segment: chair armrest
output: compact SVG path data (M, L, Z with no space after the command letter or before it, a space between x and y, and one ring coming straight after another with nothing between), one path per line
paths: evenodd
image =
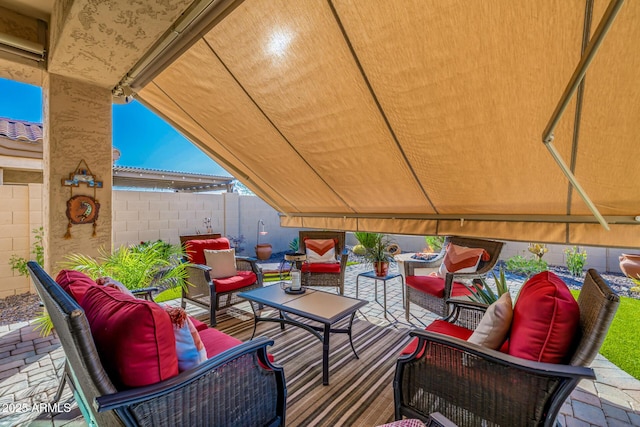
M248 271L252 271L257 274L262 272L262 270L258 263L256 258L250 257L240 256L236 256L236 263L238 267L238 270Z
M413 337L418 337L419 341L415 352L398 359L394 381L394 392L396 404L396 417L404 415L427 419L430 412L438 410L445 415L464 412L478 418L467 421L472 425L480 425L482 419L502 425L521 425L538 424L530 420L549 419L551 425L564 401L582 378L595 379L594 370L584 367L536 362L507 355L463 340L432 332L416 330L409 333ZM494 404L489 404L480 396L490 396Z
M443 320L456 325L464 327L471 330L475 330L489 305L469 300L456 299L452 298L445 301L450 307L450 314L445 318Z
M159 289L158 287L148 287L146 288L142 288L131 290L132 293L135 297L143 299L150 301L153 301L152 293L156 293L160 290Z
M157 419L168 419L182 414L183 418L174 418L173 422L183 423L193 419L208 420L213 419L212 410L224 417L233 415L243 419L230 419L221 424L256 424L243 417L255 416L262 411L260 422L280 420L279 425L283 425L287 390L282 367L273 365L267 357L266 347L274 344L264 336L234 347L177 376L156 384L97 397L94 404L99 413L114 409L125 419L153 416ZM175 402L175 407L167 402Z

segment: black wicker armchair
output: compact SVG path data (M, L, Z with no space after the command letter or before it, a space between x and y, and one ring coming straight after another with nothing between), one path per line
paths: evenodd
M240 276L253 272L255 279L249 283L244 280L229 284L222 283L218 280L211 277L211 267L197 262L187 269L189 286L183 287L181 307L185 308L187 302L209 310L211 327L216 325L216 311L227 308L244 300L236 296L237 293L264 286L262 270L257 263L257 259L249 257L236 256L236 266ZM221 239L225 239L228 248L228 240L219 234L206 234L202 235L190 235L180 236L181 243L187 251L186 243L190 241ZM192 259L191 255L187 252L190 262ZM200 257L204 259L202 253Z
M442 250L436 258L430 261L413 261L409 260L404 262L407 301L405 308L405 317L409 322L411 302L442 317L448 316L449 310L448 300L452 298L452 291L454 287L454 281L472 281L485 277L494 267L498 260L504 242L454 236L450 236L445 239ZM446 252L446 248L449 243L464 247L485 249L490 257L488 261L480 261L477 271L470 273L447 273L446 278L442 281L440 290L443 291L443 295L435 295L421 290L413 286L415 270L429 268L435 271L443 262Z
M619 304L619 298L595 270L588 270L578 301L580 310L579 339L567 365L535 362L511 356L452 337L427 331L415 331L410 334L419 338L418 346L412 354L401 357L398 361L394 381L395 416L398 420L403 417L427 420L431 412L439 412L459 426L552 426L563 403L582 378L595 379L594 371L587 367L598 353ZM459 326L471 329L475 327L468 323L471 319L480 319L485 306L473 302L453 301L453 311L446 320L457 325L459 318L468 322ZM463 316L465 311L473 311L476 315Z
M103 367L84 311L37 263L30 261L28 267L36 288L50 316L65 353L66 361L62 380L56 396L57 401L66 382L70 384L76 401L89 425L110 426L120 425L135 426L265 426L280 426L285 424L286 398L286 386L282 368L272 365L268 358L266 348L274 343L262 337L234 347L189 370L156 384L122 391L116 389Z
M309 272L303 275L304 286L321 286L336 287L340 295L344 295L344 280L348 257L348 253L345 250L345 232L304 230L299 232L299 251L305 253L306 249L305 244L305 239L336 239L335 251L336 259L339 263L339 269L329 269L333 271L327 271L321 268L318 270L307 265L303 265L303 273Z

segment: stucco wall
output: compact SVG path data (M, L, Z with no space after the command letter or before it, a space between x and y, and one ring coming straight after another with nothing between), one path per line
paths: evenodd
M241 235L245 237L243 255L254 255L259 219L263 220L268 234L260 237L260 243L272 243L274 252L288 251L289 242L298 235L298 229L280 228L278 213L258 197L224 193L218 194L163 193L127 191L113 191L113 239L114 247L136 243L141 241L161 239L173 243L179 243L179 234L205 233L204 218L211 218L212 231L235 237ZM32 230L43 225L42 200L42 184L27 185L0 185L0 298L33 290L29 280L12 272L7 262L13 253L28 259L32 257L29 250L33 242ZM588 255L587 266L602 271L619 272L618 255L629 250L586 247ZM423 250L425 244L423 236L394 235L394 239L405 253ZM505 259L518 254L531 257L526 243L507 242L500 257ZM564 245L549 245L549 251L544 258L551 264L565 265ZM347 244L352 245L357 242L352 233L347 234Z
M34 239L32 230L41 227L43 223L42 208L42 184L16 185L0 185L0 298L16 294L35 291L29 279L12 271L9 264L9 259L15 254L29 260L31 256L30 249Z

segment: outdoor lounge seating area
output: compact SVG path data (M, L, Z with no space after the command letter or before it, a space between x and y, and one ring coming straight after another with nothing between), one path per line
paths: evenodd
M392 323L384 317L381 305L375 304L375 295L363 288L360 295L370 302L361 308L348 338L335 337L329 353L331 384L323 386L318 342L307 331L259 324L255 341L250 341L253 325L251 308L247 302L238 303L217 313L219 330L207 327L209 309L187 303L187 310L193 317L209 358L205 363L158 382L125 390L114 375L94 331L96 319L87 310L95 310L96 285L68 272L55 282L34 263L29 266L48 309L56 314L54 319L62 347L72 355L59 370L75 386L73 398L63 388L58 392L85 409L84 417L99 420L114 419L129 425L144 425L165 416L153 406L176 400L177 393L192 395L196 383L215 379L233 388L248 384L262 390L257 397L243 400L243 405L262 407L265 394L278 397L266 403L264 416L286 421L286 425L378 425L405 417L422 420L428 426L430 413L461 426L486 422L490 425L524 425L522 419L535 420L525 425L552 425L557 414L563 427L584 419L586 402L601 398L600 410L619 405L617 397L609 401L606 393L589 393L605 386L599 384L608 374L595 380L594 371L604 366L600 358L592 368L587 368L595 356L617 307L618 298L593 269L589 271L575 311L563 306L561 313L580 313L576 334L556 334L554 339L580 337L580 343L570 348L572 356L562 356L561 360L542 359L534 362L500 352L516 351L516 339L498 351L465 342L483 318L485 306L460 300L453 301L450 316L443 320L419 306L412 306L412 323ZM532 334L532 328L519 320L539 313L545 318L548 299L538 291L555 292L564 285L555 278L545 276L531 284L535 301L528 302L529 294L524 287L514 309L511 335L516 333L514 327ZM401 283L389 283L389 310L396 314L403 314ZM356 277L368 267L356 264L347 268L345 274L345 295L354 296ZM161 408L186 416L183 422L192 425L211 425L211 418L189 418L180 408ZM207 396L224 399L215 407L227 407L227 397L217 396L222 383L216 383ZM101 300L98 304L101 310L131 311L113 307ZM192 411L210 411L191 397ZM102 288L101 297L119 295L120 291ZM565 304L567 295L561 292L552 304ZM261 386L253 380L245 382L239 378L255 376L261 379ZM522 392L524 385L549 392ZM335 409L327 413L315 409L325 405ZM625 415L630 423L635 412L631 407ZM128 304L149 306L150 302L139 300ZM501 405L492 405L484 398L500 400ZM555 352L559 345L553 342L546 347ZM117 344L110 343L111 353L117 353ZM242 368L243 360L249 361L249 370ZM573 390L576 396L563 403ZM223 414L221 426L230 420ZM529 372L536 372L530 380L525 379ZM169 304L179 308L180 299ZM230 377L222 375L232 366ZM90 299L78 304L77 297ZM209 349L217 341L218 350ZM557 319L553 325L566 325ZM376 412L376 417L362 415ZM212 377L206 373L220 371ZM476 314L465 316L465 310ZM327 290L337 295L336 288ZM249 389L241 395L254 393ZM250 425L263 425L249 421ZM261 372L269 373L268 379Z
M43 422L97 425L379 426L384 424L481 426L516 425L579 427L640 425L640 366L624 365L626 354L638 349L636 316L620 317L625 305L604 279L612 270L609 250L638 250L640 239L640 25L640 0L511 1L255 0L0 0L0 106L13 115L28 106L35 115L0 120L0 227L0 253L10 260L0 271L0 296L13 297L38 292L50 317L16 317L0 328L0 425L26 425ZM520 254L498 260L510 243L559 246L560 265L549 265L539 252L522 263L524 274L495 278L496 297L485 279ZM393 261L393 251L419 252L382 236L446 239L443 249L433 246L431 259ZM347 233L376 234L375 246L361 245L363 255L349 259ZM148 253L159 257L124 272L102 268L114 257L139 261ZM152 191L114 188L120 174L148 179ZM217 178L210 163L200 163L177 143L190 143L226 175ZM587 261L586 246L605 253L582 281ZM627 291L640 293L640 278L629 273ZM245 253L255 245L258 260L279 254L270 267ZM15 94L6 80L33 86ZM622 335L611 352L606 331ZM91 271L77 260L105 261ZM38 335L53 324L54 335ZM147 112L160 122L144 121Z

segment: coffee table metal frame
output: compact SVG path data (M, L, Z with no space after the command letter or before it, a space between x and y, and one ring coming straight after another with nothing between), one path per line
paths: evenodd
M254 327L251 339L254 337L258 322L262 321L279 323L282 330L286 324L302 328L320 340L323 345L322 357L323 369L323 385L329 385L329 359L330 333L343 333L348 335L350 344L355 357L359 358L352 340L352 325L357 310L366 305L369 301L356 299L308 288L304 293L296 295L285 293L279 284L274 285L239 293L239 297L247 299L251 304L254 315ZM259 313L261 304L279 310L279 318L261 317ZM348 328L334 328L330 326L350 315ZM289 314L295 315L321 324L323 326L310 325L291 318Z

